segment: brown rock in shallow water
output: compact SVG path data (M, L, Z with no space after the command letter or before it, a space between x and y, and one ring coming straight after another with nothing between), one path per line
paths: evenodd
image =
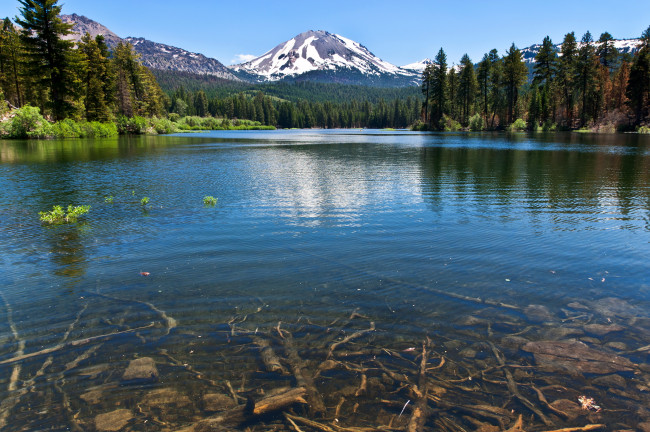
M590 324L584 326L585 332L593 334L600 336L606 335L606 334L614 332L619 332L625 330L625 327L617 324L606 325L600 324Z
M540 341L527 343L522 349L526 351L534 354L536 362L540 367L554 371L565 371L574 369L582 373L601 374L609 374L617 372L628 372L633 370L635 365L627 359L613 354L593 349L581 342L577 341Z
M125 427L130 420L134 418L130 410L124 409L119 409L111 412L98 415L95 418L95 426L97 431L104 432L111 432L118 431Z
M203 402L204 410L210 412L224 411L228 409L233 408L235 404L234 400L230 397L223 394L215 393L208 393L203 396Z
M619 375L613 374L615 375L607 375L596 378L592 381L593 384L604 387L608 387L621 389L625 389L627 385L625 378Z
M553 320L553 316L547 307L542 305L530 305L523 310L527 318L532 322L538 323L545 322Z
M158 380L158 371L154 360L149 357L145 357L137 359L131 361L128 366L121 379L128 382L136 381L151 382Z
M585 413L577 403L573 401L566 399L558 399L550 404L552 407L565 413L568 417L567 419L571 421Z

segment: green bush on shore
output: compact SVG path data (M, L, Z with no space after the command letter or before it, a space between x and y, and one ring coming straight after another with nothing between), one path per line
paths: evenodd
M0 138L26 139L41 138L102 138L113 137L119 134L169 134L183 131L204 130L249 130L253 129L266 130L275 130L274 126L266 126L256 121L220 119L209 117L204 118L195 116L180 117L176 115L165 118L147 118L136 116L130 118L122 116L116 118L114 122L102 123L94 121L76 121L72 119L67 119L52 123L48 122L41 114L38 107L25 106L14 110L6 120L0 123Z

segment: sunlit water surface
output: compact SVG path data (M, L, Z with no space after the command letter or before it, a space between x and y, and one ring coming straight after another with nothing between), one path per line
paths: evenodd
M634 372L614 374L623 377L623 386L595 381L600 375L569 372L572 394L547 394L548 402L590 392L605 411L555 423L562 426L604 421L612 429L649 421L647 351L639 350L650 343L650 136L429 134L369 131L275 131L271 132L216 132L177 136L62 141L0 142L0 361L31 353L35 356L0 365L0 424L10 430L95 428L97 416L121 408L131 412L126 429L154 430L184 426L210 414L202 398L208 393L230 394L226 380L243 396L256 398L273 387L297 385L291 374L267 373L254 337L267 338L284 362L285 352L278 327L292 332L300 354L315 369L330 355L331 345L356 331L371 329L335 351L373 350L374 357L398 352L416 373L423 341L430 340L432 366L445 356L444 377L462 379L497 362L492 347L505 354L508 364L538 365L532 354L521 349L526 341L577 339L600 351L620 355L638 365ZM351 426L398 425L400 408L411 396L382 371L366 373L384 380L372 395L347 395L339 414ZM334 411L346 386L359 386L359 374L340 368L315 380L329 410ZM486 381L473 403L502 406L531 420L534 416L523 404L506 396L507 387ZM74 225L43 226L37 214L56 205L91 205L91 212ZM145 356L155 360L160 377L151 383L125 383L121 377L131 360ZM518 375L524 394L552 416L529 388L551 386L558 370L543 377ZM163 410L146 396L165 388L187 397ZM590 324L619 325L625 329L599 334L586 330ZM477 427L466 421L467 412L448 412L467 431ZM445 423L431 415L426 428L440 429ZM205 206L201 200L208 195L218 198L216 206ZM463 392L448 388L449 402L461 397ZM353 360L368 367L371 355ZM87 395L94 390L102 396L96 401ZM395 406L378 403L391 398Z

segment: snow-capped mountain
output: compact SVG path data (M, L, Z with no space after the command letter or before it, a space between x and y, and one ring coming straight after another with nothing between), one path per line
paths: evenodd
M352 40L339 35L320 30L318 31L308 31L300 34L290 40L279 45L261 56L242 64L231 66L232 71L255 77L262 81L275 81L289 78L293 79L306 78L317 80L321 78L329 81L354 82L361 80L368 80L377 84L384 81L399 85L409 83L416 79L418 74L413 71L404 69L382 60L374 55L364 46Z
M420 74L425 70L427 66L433 64L433 60L429 59L430 58L426 58L417 62L402 66L400 67L403 69L414 71Z
M614 47L622 54L634 54L639 48L641 44L641 39L622 39L613 41ZM529 47L521 49L522 57L526 63L535 63L535 58L541 48L542 44L535 44ZM561 44L555 44L554 46L559 54L561 51ZM579 41L577 44L578 49L583 45ZM597 47L600 43L594 42L591 44Z
M101 24L84 16L73 14L71 15L61 15L62 21L73 25L73 34L67 35L68 39L78 42L85 33L89 33L92 37L103 35L109 48L113 48L120 42L127 42L132 44L135 52L139 54L141 63L152 69L186 72L204 75L209 75L231 80L240 80L231 73L229 69L216 59L206 57L202 54L190 52L184 49L154 42L141 38L128 37L123 39Z

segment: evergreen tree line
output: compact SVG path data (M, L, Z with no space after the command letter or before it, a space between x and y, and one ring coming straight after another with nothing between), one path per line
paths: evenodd
M588 31L578 43L573 32L567 34L558 50L548 36L543 41L530 74L519 49L513 44L502 57L494 48L475 66L466 53L458 66L449 68L444 48L439 50L432 65L428 66L423 73L421 90L424 96L421 129L440 130L467 128L474 130L496 130L511 127L527 127L532 130L561 128L570 129L589 127L610 127L623 128L647 124L650 120L650 27L641 35L641 46L634 56L620 54L614 46L614 39L607 31L595 42Z
M7 17L3 20L0 32L0 92L8 103L17 108L29 105L40 108L41 113L54 120L71 119L104 122L111 122L120 117L147 116L159 116L164 114L166 98L152 73L139 63L137 55L130 44L120 43L111 53L102 36L92 38L87 34L76 44L65 37L71 33L72 25L64 23L60 18L61 8L56 0L19 0L21 7L14 23Z
M352 100L348 102L312 101L301 99L295 102L275 98L258 91L252 96L246 91L230 96L209 98L203 90L192 92L180 87L170 95L169 113L177 113L179 117L190 116L210 116L229 119L245 119L258 122L263 125L276 126L284 128L406 128L413 124L420 116L421 99L417 97L398 98L391 101L380 100L376 102Z

